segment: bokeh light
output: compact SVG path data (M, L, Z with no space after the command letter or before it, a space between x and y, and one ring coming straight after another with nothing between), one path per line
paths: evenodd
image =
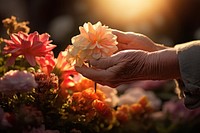
M106 17L106 19L109 19L116 23L125 23L130 21L134 19L142 19L150 16L151 15L156 13L157 12L161 12L159 11L165 8L167 1L165 0L95 0L95 2L93 2L94 11L96 14L97 15Z

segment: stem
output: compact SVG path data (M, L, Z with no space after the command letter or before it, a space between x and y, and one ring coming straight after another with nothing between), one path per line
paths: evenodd
M94 82L94 88L96 94L97 83L95 82ZM91 67L90 63L88 63L89 65L89 67Z
M96 93L97 84L98 83L94 82L94 86L95 92Z

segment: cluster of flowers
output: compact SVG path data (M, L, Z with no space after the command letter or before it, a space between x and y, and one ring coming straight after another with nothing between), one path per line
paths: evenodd
M97 59L103 57L110 56L117 51L117 43L116 38L107 26L103 25L99 22L95 24L87 23L80 27L80 34L71 39L72 44L66 46L66 49L58 54L57 58L54 57L53 49L57 47L50 40L50 35L46 33L40 34L36 31L30 34L30 28L26 25L30 22L17 22L16 17L13 16L2 21L7 33L5 37L0 38L0 132L9 133L96 133L100 132L107 133L127 133L131 132L135 133L148 132L162 133L191 132L199 131L200 115L200 109L192 110L187 110L183 105L182 101L176 99L178 95L173 95L174 91L167 81L158 82L146 81L138 81L128 87L125 85L118 88L111 88L107 86L103 86L95 83L75 71L74 66L89 65L85 62L89 59ZM151 91L144 90L158 87L166 83L168 84L167 92L163 86L161 92L158 90ZM122 91L125 87L126 91Z
M1 47L0 56L0 131L4 132L35 133L49 133L84 132L110 132L114 127L118 127L122 124L132 120L133 119L144 120L146 117L152 110L147 98L145 97L130 105L125 105L117 107L117 92L115 89L105 86L97 85L94 89L94 82L84 77L75 71L74 65L80 66L86 63L85 61L92 58L97 59L101 57L109 56L116 52L117 48L116 36L113 35L107 26L104 26L99 22L93 25L90 23L85 23L83 27L80 27L80 34L72 38L72 45L68 45L65 50L60 52L57 58L54 57L53 49L57 46L52 44L48 33L40 34L37 32L29 33L31 29L27 26L28 22L17 22L16 17L13 16L2 21L7 30L8 38L1 38L0 43Z

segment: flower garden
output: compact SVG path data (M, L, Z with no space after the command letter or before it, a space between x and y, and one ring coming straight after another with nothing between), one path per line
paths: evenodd
M99 22L95 24L87 23L79 27L80 34L71 39L72 45L66 45L66 49L61 51L56 58L53 51L56 47L50 39L50 35L46 33L41 34L36 31L30 34L30 27L28 27L29 21L18 22L16 17L12 16L9 18L5 18L2 22L7 32L7 36L0 38L0 132L5 133L129 133L175 133L180 132L185 133L190 132L194 133L200 131L200 109L193 110L189 110L185 108L182 102L175 93L176 86L175 81L139 81L129 85L124 85L117 88L112 88L98 84L84 77L75 71L74 66L90 65L86 61L90 59L95 59L110 56L117 51L117 44L116 37L110 31L108 26L103 25Z

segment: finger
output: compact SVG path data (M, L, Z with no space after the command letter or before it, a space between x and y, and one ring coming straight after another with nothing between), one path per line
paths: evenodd
M95 82L100 84L104 86L105 86L105 85L110 87L115 88L121 84L113 84L109 82L105 81L95 81Z
M109 77L111 76L109 71L108 73L106 70L96 69L89 67L84 66L80 67L75 66L75 70L80 73L85 77L90 79L94 81L99 81L103 79L105 79L105 77Z
M91 59L90 61L89 59L89 64L96 68L105 69L106 69L116 64L115 59L111 57L107 57L105 58L101 58L97 60Z
M118 51L130 49L133 49L133 46L131 45L126 44L128 43L118 43L117 48L118 46Z
M112 30L112 33L117 36L117 40L119 44L120 42L123 43L127 43L131 42L134 38L138 37L138 34L133 32L125 32L117 30Z
M117 30L113 30L112 33L117 36L117 41L120 42L125 43L129 42L129 40L124 32Z

